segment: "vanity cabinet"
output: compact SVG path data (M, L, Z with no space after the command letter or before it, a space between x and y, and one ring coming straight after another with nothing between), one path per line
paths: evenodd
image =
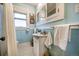
M33 51L34 49L34 54L35 56L39 56L39 42L38 37L33 37L33 42L34 46Z
M34 47L33 48L35 57L36 56L43 56L46 50L46 46L45 48L44 43L47 37L46 35L41 35L35 34L37 35L33 35L33 41Z

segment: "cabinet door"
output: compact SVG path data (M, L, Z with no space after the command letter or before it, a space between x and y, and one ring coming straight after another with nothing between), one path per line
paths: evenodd
M59 21L59 19L64 19L64 3L57 3L56 6L56 11L58 15L57 17Z
M48 15L47 18L48 22L55 21L59 20L64 19L64 3L49 3L49 6L47 3L47 15ZM49 12L50 13L48 13L48 12ZM51 19L51 20L50 21L50 19Z
M39 55L42 56L43 56L45 51L46 51L46 47L44 46L45 40L48 38L46 37L41 37L39 40Z

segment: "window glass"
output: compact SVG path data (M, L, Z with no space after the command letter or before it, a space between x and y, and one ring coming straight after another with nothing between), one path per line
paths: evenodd
M15 27L26 27L26 21L25 20L21 20L15 19Z
M26 19L26 15L24 14L18 13L14 13L14 18L25 19Z
M24 14L18 13L14 13L14 15L15 27L26 27L26 15Z

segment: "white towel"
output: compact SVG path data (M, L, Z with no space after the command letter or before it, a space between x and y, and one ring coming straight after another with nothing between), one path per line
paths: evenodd
M68 39L69 29L69 25L65 25L63 26L57 26L55 27L54 40L54 45L58 46L59 47L63 50L65 51L67 45Z
M52 43L52 37L50 32L48 32L48 35L46 40L45 41L45 45L48 49L49 47Z

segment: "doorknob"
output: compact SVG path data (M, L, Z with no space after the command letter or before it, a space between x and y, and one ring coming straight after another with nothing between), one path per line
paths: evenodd
M0 40L3 41L5 40L5 37L1 37Z

